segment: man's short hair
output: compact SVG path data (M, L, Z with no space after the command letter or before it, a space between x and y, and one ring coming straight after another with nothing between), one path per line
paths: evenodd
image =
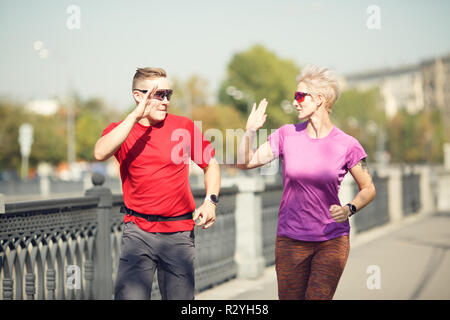
M147 67L145 68L137 68L136 72L133 78L132 89L137 89L138 83L142 80L151 80L163 77L167 77L166 72L164 69L160 68L153 68Z

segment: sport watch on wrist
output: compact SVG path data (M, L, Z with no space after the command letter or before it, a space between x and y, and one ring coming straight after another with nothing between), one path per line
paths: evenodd
M347 206L349 206L351 213L349 216L350 217L356 213L357 211L357 210L356 206L350 203L348 203Z
M205 200L209 200L210 201L215 205L217 205L219 201L219 197L217 195L213 194L210 194L205 197Z

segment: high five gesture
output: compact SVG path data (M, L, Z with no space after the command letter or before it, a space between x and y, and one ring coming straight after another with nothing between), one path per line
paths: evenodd
M246 131L239 146L237 167L241 169L250 169L262 166L273 160L274 158L269 142L267 142L260 146L257 150L253 150L254 141L256 136L256 131L260 129L264 124L267 118L267 114L265 113L268 103L265 98L259 103L258 108L254 103L246 125Z

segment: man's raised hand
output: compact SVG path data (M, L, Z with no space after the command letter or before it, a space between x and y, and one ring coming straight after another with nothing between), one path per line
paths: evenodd
M137 121L139 121L144 118L145 118L149 115L151 107L153 97L156 92L158 88L158 84L154 84L152 88L148 90L147 91L144 95L142 99L137 106L133 111L133 113Z

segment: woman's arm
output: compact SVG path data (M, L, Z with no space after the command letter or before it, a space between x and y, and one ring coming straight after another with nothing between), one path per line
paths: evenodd
M350 203L356 207L358 211L363 208L368 204L374 199L376 194L376 190L367 166L366 158L364 158L356 165L349 170L358 185L359 191L355 197ZM346 205L342 207L333 204L330 208L331 215L336 222L345 222L349 217L351 213L350 208Z
M266 164L273 160L274 158L269 142L265 142L256 150L253 149L254 142L256 137L256 132L262 127L266 120L267 116L265 112L268 103L264 98L256 109L256 102L253 107L246 125L246 130L238 149L237 167L244 170L256 168Z
M357 165L350 169L350 172L354 178L358 186L359 190L358 194L355 197L351 202L359 210L363 208L368 204L374 199L376 194L376 190L372 180L372 178L368 170L366 158L363 158Z

